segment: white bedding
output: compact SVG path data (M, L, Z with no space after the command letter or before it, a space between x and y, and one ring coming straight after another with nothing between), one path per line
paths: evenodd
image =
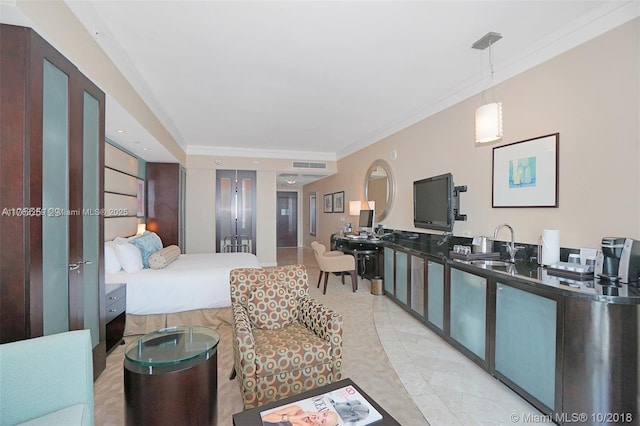
M128 314L140 315L172 313L200 309L230 307L230 295L229 274L232 269L245 267L254 268L262 267L256 256L250 253L216 253L214 254L182 254L173 262L163 269L145 269L135 272L129 273L122 271L112 274L105 274L105 283L126 283L126 310Z

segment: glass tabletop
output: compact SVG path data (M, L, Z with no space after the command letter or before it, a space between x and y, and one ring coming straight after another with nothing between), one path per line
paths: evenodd
M207 357L216 350L219 339L219 334L211 328L199 326L179 326L160 329L144 335L134 341L126 348L125 355L127 359L135 364L143 366L159 366L179 364L200 357Z

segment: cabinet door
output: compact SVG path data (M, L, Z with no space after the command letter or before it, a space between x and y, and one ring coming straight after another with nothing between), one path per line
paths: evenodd
M406 305L408 300L407 296L408 294L407 288L408 286L408 254L400 251L395 251L395 277L396 289L395 296L398 300Z
M69 75L49 61L43 60L43 90L42 103L43 107L42 132L42 209L50 214L42 215L42 277L43 281L42 310L42 334L47 335L68 331L71 323L76 316L70 312L69 296L73 297L75 293L69 291L69 258L70 236L69 163L70 143L69 112L70 108L69 89Z
M427 300L427 320L441 330L444 330L444 265L432 261L428 261Z
M390 294L394 294L394 269L395 259L394 250L390 248L384 247L384 288L386 292Z
M88 212L98 212L104 207L102 194L104 189L102 178L104 174L102 170L104 145L100 136L103 124L101 112L101 99L84 90L83 95L83 118L82 129L83 162L82 173L83 178L82 201L82 208L87 214L81 215L83 235L82 239L83 279L82 288L84 293L82 303L84 307L84 327L91 331L92 344L95 349L103 339L104 324L101 325L100 306L104 293L101 289L104 285L103 268L100 268L101 262L101 229L103 225L103 216L96 214L88 214Z
M487 279L455 268L451 268L450 299L450 336L480 358L486 361L486 305Z
M553 410L555 397L557 301L517 289L498 282L497 286L496 306L495 370Z
M424 318L424 310L425 306L424 302L425 292L425 259L419 256L411 255L410 297L411 310L416 313L421 317Z

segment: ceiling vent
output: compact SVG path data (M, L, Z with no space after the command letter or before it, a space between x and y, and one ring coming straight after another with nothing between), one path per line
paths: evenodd
M293 168L312 169L327 169L327 163L321 162L311 162L293 161L292 166Z

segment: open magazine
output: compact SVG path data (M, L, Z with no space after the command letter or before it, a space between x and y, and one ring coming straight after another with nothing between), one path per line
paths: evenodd
M371 425L381 420L382 416L353 386L349 385L344 387L272 409L260 412L263 426L286 426L309 425L338 426L362 426Z

